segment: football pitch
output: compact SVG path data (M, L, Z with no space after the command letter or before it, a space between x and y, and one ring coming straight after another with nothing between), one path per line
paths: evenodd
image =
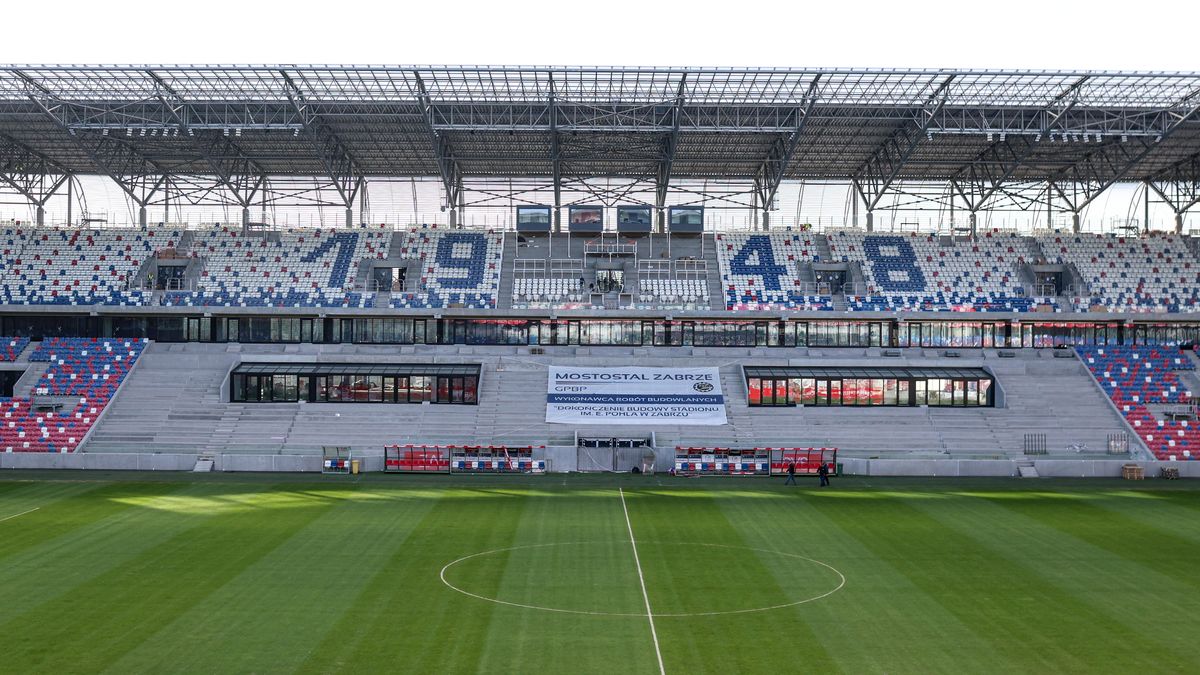
M0 671L16 673L324 673L328 672L555 673L842 672L852 673L1015 672L1200 672L1200 492L1187 482L961 480L842 478L821 490L813 477L792 488L775 479L692 479L638 476L215 476L9 472L0 477Z

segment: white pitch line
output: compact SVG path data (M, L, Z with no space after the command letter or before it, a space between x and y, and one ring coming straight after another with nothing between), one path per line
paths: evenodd
M660 675L665 675L665 669L650 603L642 569L635 539L622 487L619 492L630 538L647 615L656 653Z
M12 515L6 517L0 518L0 522L3 522L39 510L40 506L35 508L31 509L24 512Z

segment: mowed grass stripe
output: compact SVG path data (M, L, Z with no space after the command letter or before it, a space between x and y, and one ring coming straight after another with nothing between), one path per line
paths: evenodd
M206 499L181 500L168 495L158 498L168 504L210 504L217 510L223 505L237 504L210 516L177 511L178 520L199 519L199 524L192 526L100 575L72 588L70 594L61 596L0 626L0 634L8 635L5 658L25 672L70 673L100 671L114 663L163 626L178 617L328 509L330 504L317 501L281 508L290 501L286 485L251 493L230 492L247 486L210 485ZM145 523L140 529L151 537L155 535ZM77 559L73 564L86 565L90 561Z
M846 575L847 584L833 596L778 613L778 625L782 627L762 648L790 652L798 666L806 662L806 645L796 643L788 630L794 614L801 614L842 673L895 672L897 664L920 663L927 672L957 673L978 670L981 663L999 663L999 654L967 624L934 600L886 560L879 557L813 505L813 500L836 500L847 494L845 490L798 488L781 485L781 481L764 481L762 491L720 491L713 496L749 546L797 553L832 564ZM795 582L791 569L776 567L772 570L782 587Z
M64 482L51 483L47 482L0 480L0 519L48 503L98 487L99 484Z
M1180 536L1161 524L1150 524L1128 516L1118 510L1099 506L1090 499L1077 499L1070 496L1054 496L1008 499L985 495L985 498L1014 512L1029 517L1057 530L1124 558L1134 560L1144 567L1169 577L1195 590L1200 589L1200 571L1196 562L1200 557L1200 547L1195 540Z
M437 499L429 491L408 493L391 489L377 490L354 486L345 488L313 488L299 493L331 505L320 516L293 532L290 537L151 636L107 669L113 673L150 672L229 672L282 673L294 671L342 616L371 577L383 566Z
M513 546L535 546L514 551L505 559L502 568L491 568L500 577L496 597L531 605L633 614L628 617L565 614L503 606L495 607L481 654L478 671L488 673L600 673L614 670L614 656L619 654L621 670L632 673L657 673L657 662L646 619L636 616L644 607L619 497L615 490L582 490L533 493L520 517ZM487 567L471 565L454 579L477 584Z
M104 520L131 507L114 499L131 493L164 494L185 488L186 485L147 484L135 486L107 483L60 483L24 484L25 488L10 491L0 497L0 518L36 509L17 518L0 522L0 565L7 558L43 544L87 525Z
M1145 526L1155 528L1167 526L1172 534L1200 544L1200 493L1159 493L1142 490L1135 491L1115 491L1097 499L1094 503L1103 508L1113 510L1139 522Z
M977 498L969 509L932 508L926 501L920 506L951 530L971 538L1000 556L1018 560L1033 574L1077 597L1089 607L1087 614L1120 625L1120 638L1142 653L1145 667L1180 672L1200 668L1200 656L1194 651L1194 638L1173 628L1190 623L1200 610L1197 594L1186 586L1145 567L1135 560L1098 547L1039 521L1006 508L1006 502L1013 501L1011 494L1008 499L999 502ZM1057 512L1061 519L1073 520L1075 501L1060 499L1043 499L1039 509Z
M464 596L443 586L437 573L445 563L468 553L510 547L528 499L520 492L448 487L437 491L435 504L406 539L394 541L394 554L364 586L340 620L330 625L324 636L297 671L307 673L402 671L408 673L477 673L482 650L496 605ZM478 586L481 593L496 593L500 578L482 579Z
M14 542L22 544L17 551L0 559L0 578L11 581L0 585L0 627L7 621L21 626L21 615L62 596L68 596L77 587L103 574L198 523L194 520L184 521L172 514L140 508L114 501L132 492L106 489L101 492L91 492L92 500L73 499L65 512L52 508L29 515L50 516L55 520L48 524L39 519L23 521L21 535ZM146 484L132 488L139 495L185 494L203 489L185 484ZM74 522L75 511L81 516L79 525L70 530L63 527L66 522Z
M868 492L865 499L813 500L814 504L844 531L894 567L920 589L991 644L1007 670L1046 672L1095 672L1099 670L1133 671L1143 668L1146 658L1140 649L1130 649L1127 641L1128 627L1099 614L1077 594L1043 580L1022 561L1000 554L968 537L947 530L942 523L911 503L923 499L938 500L941 507L958 510L973 509L972 500L938 493ZM919 659L898 664L892 672L928 672L927 664ZM948 645L926 644L926 649L952 648ZM1097 639L1097 635L1119 636L1123 639ZM920 621L925 617L914 616L911 620Z
M804 670L834 670L836 664L817 638L803 613L792 613L786 624L788 649L770 649L773 640L780 635L781 621L777 610L725 616L670 617L666 615L761 607L806 597L782 588L772 568L778 556L746 550L747 542L707 490L680 490L626 489L625 496L638 545L652 610L659 618L656 623L667 673L718 672L786 672L795 669L802 654ZM719 544L731 548L707 547L696 544Z

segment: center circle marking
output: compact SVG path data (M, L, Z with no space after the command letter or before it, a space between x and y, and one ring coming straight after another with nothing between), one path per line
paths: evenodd
M476 553L461 557L444 565L439 572L439 578L444 585L457 592L476 599L492 603L532 610L581 615L627 617L648 617L646 612L614 612L581 610L524 604L478 594L457 586L447 579L447 571L465 561L488 556L513 551L565 546L581 546L603 542L556 542L552 543L506 547ZM759 548L708 543L686 542L666 542L665 545L692 546L742 550L777 555L805 561L827 569L834 573L839 581L836 587L818 595L791 602L752 608L702 612L678 613L652 613L655 618L675 618L731 615L772 611L809 603L825 598L841 590L846 584L846 577L830 564L798 554ZM658 542L640 542L645 544Z

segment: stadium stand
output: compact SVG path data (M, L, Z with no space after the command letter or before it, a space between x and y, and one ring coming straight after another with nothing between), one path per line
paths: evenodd
M1193 393L1180 379L1178 371L1195 370L1195 363L1178 347L1135 347L1107 346L1103 347L1078 347L1077 351L1104 391L1109 396L1133 431L1160 460L1195 460L1200 453L1200 427L1195 420L1166 420L1163 406L1190 403Z
M478 309L493 309L497 307L497 295L502 267L503 235L492 231L441 230L437 225L427 225L407 232L400 253L401 257L419 262L420 272L417 289L412 292L393 293L389 303L392 308L438 308L456 306Z
M715 238L717 257L725 299L725 305L727 310L832 310L832 300L827 296L820 296L810 292L800 277L800 265L817 259L815 236L806 233L800 234L786 232L766 234L717 234Z
M80 338L51 338L42 342L30 355L29 361L50 364L34 385L34 396L39 400L44 397L69 397L77 401L73 407L62 412L35 410L34 399L23 397L0 399L0 412L3 416L0 426L0 450L7 452L70 452L76 450L109 403L145 348L145 341Z
M196 291L170 291L164 294L162 304L170 306L317 307L370 307L374 301L373 294L353 291L359 262L366 258L387 258L392 232L381 227L346 230L291 230L280 233L277 238L260 234L245 235L238 227L223 226L196 233L192 248L192 256L204 258L206 262Z
M15 361L28 345L30 341L28 337L21 337L17 338L11 337L0 337L0 361L5 362L10 362Z
M834 232L829 235L829 248L835 259L861 265L866 283L865 293L847 297L848 308L853 311L1029 311L1040 305L1056 306L1054 298L1031 298L1020 282L1016 266L1025 263L1031 254L1028 241L1014 233L989 232L970 241L944 243L938 235L920 233L876 235L851 230Z
M1181 237L1161 234L1136 238L1098 234L1074 234L1054 233L1040 236L1039 242L1044 253L1053 262L1074 265L1088 287L1090 295L1077 294L1071 301L1077 311L1100 310L1130 312L1200 312L1197 298L1200 293L1200 265Z
M159 250L172 247L180 240L181 231L166 228L93 230L46 228L28 230L9 228L4 233L3 283L5 304L38 305L104 305L119 306L148 304L152 294L130 289L135 276L145 261Z

